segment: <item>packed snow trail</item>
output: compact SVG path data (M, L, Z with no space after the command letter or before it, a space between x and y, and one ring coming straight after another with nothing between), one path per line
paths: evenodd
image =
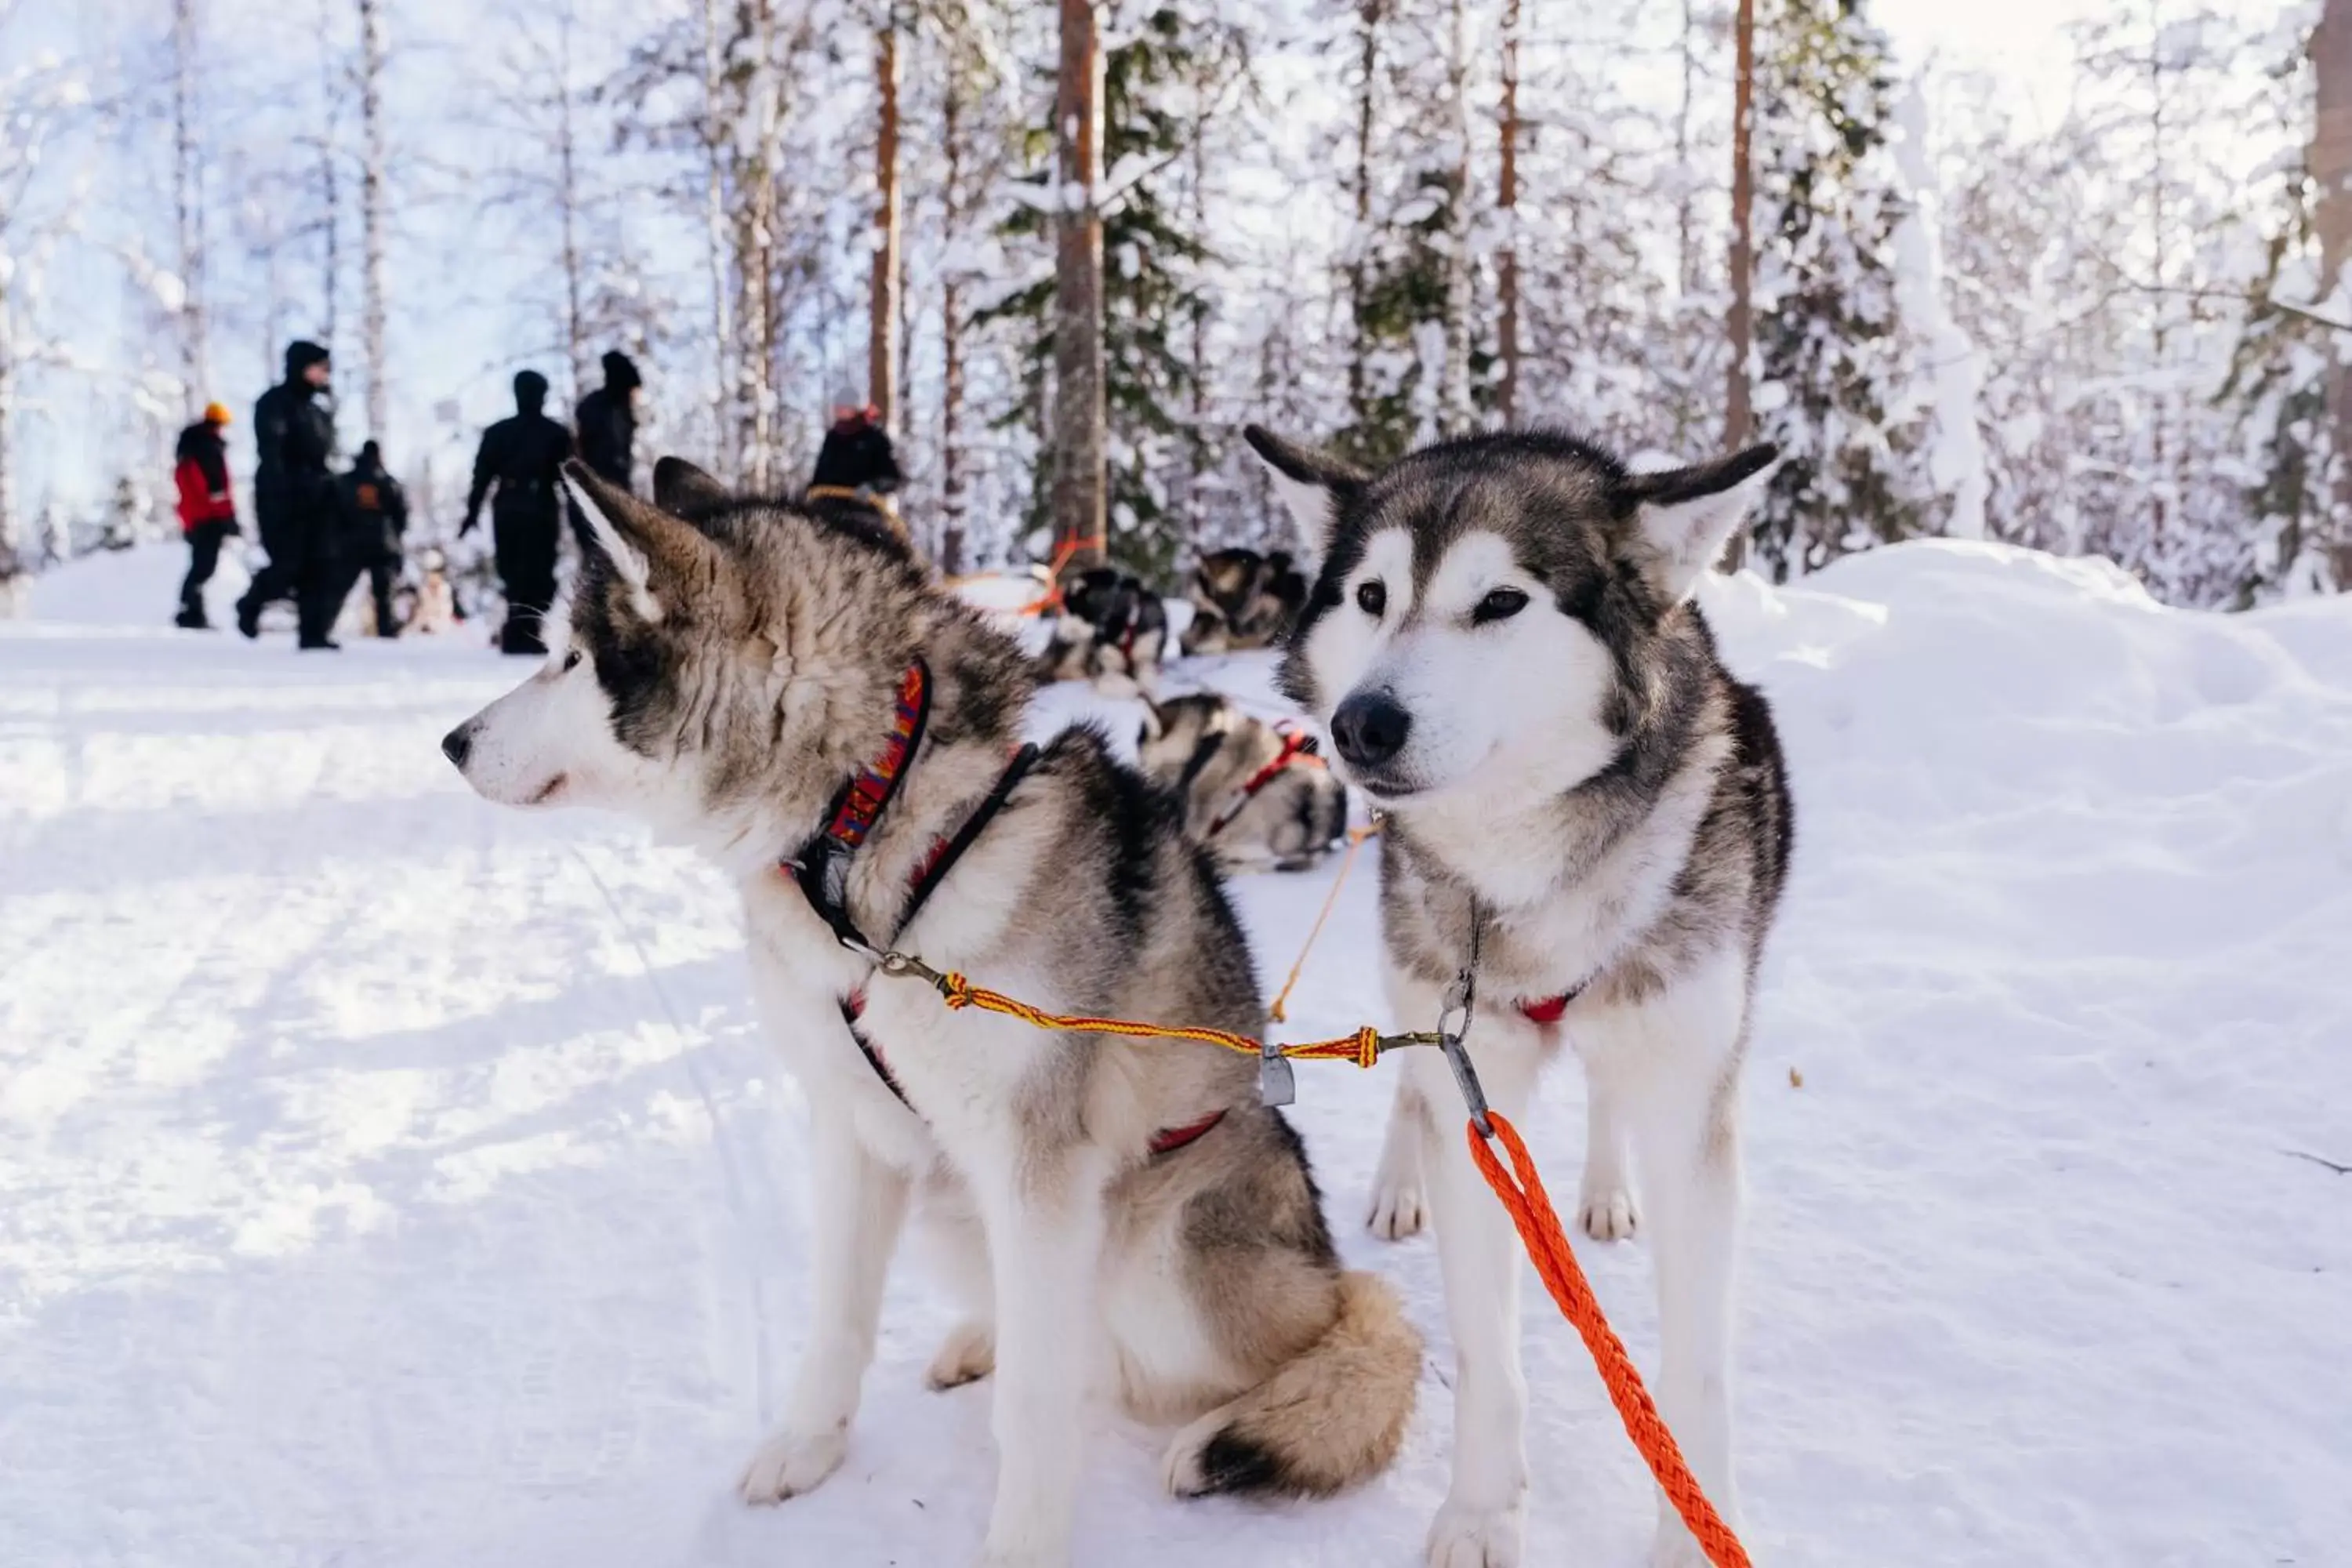
M88 562L42 582L33 623L0 627L0 1538L10 1564L919 1565L970 1560L993 1477L985 1385L934 1395L920 1373L951 1319L913 1258L897 1271L848 1462L819 1492L772 1511L743 1509L730 1489L782 1394L805 1280L804 1107L754 1029L732 902L715 875L615 819L499 811L473 798L435 751L443 731L521 673L473 644L356 646L336 658L146 628L168 613L180 559L160 551ZM1799 854L1745 1079L1749 1189L1738 1364L1745 1539L1764 1564L2343 1565L2352 1528L2352 604L2329 601L2231 618L2161 611L2111 568L1982 546L1913 545L1862 555L1787 592L1740 577L1706 590L1728 656L1775 699L1799 795ZM1395 1278L1432 1342L1421 1414L1395 1471L1354 1496L1307 1507L1171 1502L1156 1486L1160 1435L1104 1415L1079 1521L1080 1563L1412 1565L1446 1479L1449 1356L1431 1245L1375 1246L1360 1226L1391 1075L1307 1066L1297 1114L1349 1260ZM1528 1280L1534 1564L1643 1563L1653 1494L1574 1336ZM1290 1006L1292 1038L1392 1023L1378 1004L1373 876L1348 887ZM1279 979L1329 884L1323 871L1237 885L1265 980ZM1615 1323L1647 1367L1656 1341L1640 1244L1580 1251ZM1527 1128L1554 1191L1571 1193L1581 1151L1580 1080L1564 1063ZM1272 701L1262 656L1177 670ZM1131 710L1056 688L1040 721Z

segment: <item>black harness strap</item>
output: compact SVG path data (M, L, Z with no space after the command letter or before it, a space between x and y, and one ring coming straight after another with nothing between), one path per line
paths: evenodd
M1176 791L1180 797L1189 797L1190 789L1221 749L1229 731L1219 730L1209 733L1188 758L1176 784Z

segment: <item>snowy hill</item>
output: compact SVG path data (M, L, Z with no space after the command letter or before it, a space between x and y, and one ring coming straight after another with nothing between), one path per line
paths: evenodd
M754 1032L730 900L714 875L613 820L499 812L473 798L434 750L440 733L520 673L470 645L358 647L335 658L166 631L178 552L91 560L42 580L33 622L0 626L0 1538L13 1564L955 1564L980 1539L992 1469L984 1387L930 1395L919 1374L950 1318L911 1260L898 1270L848 1464L814 1497L751 1513L729 1488L777 1406L796 1331L810 1201L800 1153L806 1111ZM2341 1564L2352 1530L2352 603L2332 600L2231 618L2162 610L2112 568L1983 545L1910 544L1853 557L1792 591L1738 577L1706 590L1728 657L1776 701L1799 795L1799 857L1747 1077L1752 1215L1743 1263L1739 1455L1757 1560L1808 1566ZM1106 1416L1079 1527L1083 1563L1412 1566L1445 1479L1448 1355L1430 1245L1375 1246L1360 1224L1390 1084L1339 1066L1302 1069L1300 1121L1351 1260L1395 1277L1433 1343L1421 1414L1398 1468L1358 1496L1285 1510L1170 1502L1156 1489L1158 1436ZM1651 1492L1576 1340L1529 1284L1534 1563L1632 1568L1647 1541ZM1292 1006L1299 1036L1346 1029L1373 998L1373 878L1354 880ZM1264 975L1279 976L1328 885L1329 871L1241 887ZM1647 1262L1638 1248L1583 1248L1604 1301L1640 1359L1655 1353ZM1530 1136L1557 1192L1574 1191L1581 1084L1556 1074ZM1263 656L1178 671L1266 696ZM1060 688L1047 713L1102 707Z

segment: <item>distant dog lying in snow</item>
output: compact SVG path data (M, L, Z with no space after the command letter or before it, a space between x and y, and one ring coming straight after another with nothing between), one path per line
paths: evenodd
M1312 737L1278 731L1222 696L1204 692L1147 704L1138 742L1139 763L1149 774L1175 790L1184 801L1186 830L1228 869L1263 868L1295 870L1309 868L1346 832L1347 791L1315 752Z
M1251 650L1273 646L1285 637L1306 600L1307 581L1294 566L1287 552L1260 552L1245 548L1230 548L1205 554L1196 567L1188 597L1194 612L1180 640L1181 651L1188 657Z
M1139 579L1108 567L1095 567L1078 574L1066 585L1047 647L1037 664L1042 680L1088 679L1111 695L1154 691L1167 641L1168 618L1164 604Z
M901 949L1053 1010L1257 1031L1265 1019L1245 941L1222 886L1167 800L1084 728L1015 752L1034 683L1022 651L982 614L932 585L898 535L856 516L736 499L690 465L665 458L647 503L567 466L595 541L547 665L446 737L443 748L480 795L511 805L582 805L627 811L705 853L739 885L760 1012L811 1104L814 1226L802 1356L782 1424L740 1481L747 1500L775 1503L816 1488L841 1462L876 1342L886 1273L908 1205L940 1232L967 1314L930 1365L941 1388L993 1373L998 1482L982 1561L1003 1568L1066 1563L1087 1442L1083 1393L1098 1383L1141 1419L1181 1425L1163 1460L1171 1491L1334 1492L1383 1468L1399 1448L1419 1377L1419 1341L1385 1282L1340 1269L1297 1134L1258 1098L1256 1062L1215 1047L1050 1033L976 1009L950 1009L928 984L877 973L877 946Z

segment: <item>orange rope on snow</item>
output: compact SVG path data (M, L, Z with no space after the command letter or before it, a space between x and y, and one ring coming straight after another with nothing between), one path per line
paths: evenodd
M1377 817L1371 824L1348 832L1348 848L1325 901L1268 1012L1272 1022L1286 1022L1286 1001L1303 973L1303 969L1331 913L1362 844L1381 830Z
M1473 1121L1467 1132L1474 1161L1509 1214L1529 1256L1557 1306L1580 1333L1599 1371L1623 1425L1658 1483L1715 1568L1751 1568L1744 1548L1705 1495L1621 1342L1607 1321L1576 1258L1524 1142L1507 1117L1490 1110L1486 1116L1513 1168L1507 1173Z

